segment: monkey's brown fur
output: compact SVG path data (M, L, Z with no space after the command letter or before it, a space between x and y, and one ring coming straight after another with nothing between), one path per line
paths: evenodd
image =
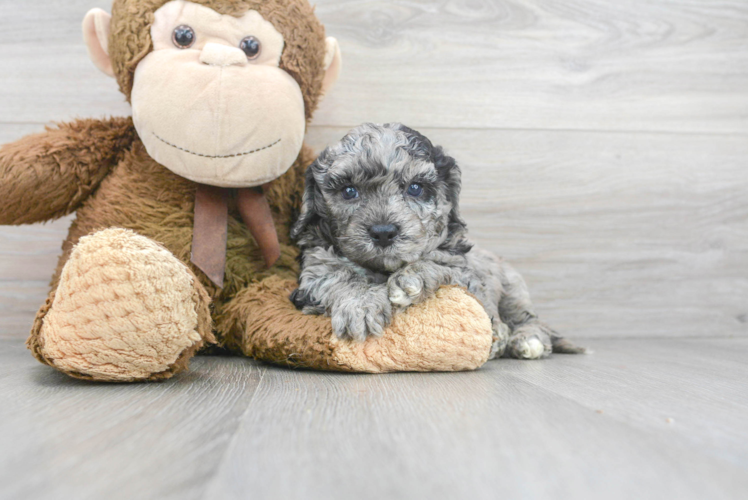
M23 224L53 219L77 211L52 280L50 297L38 313L28 343L38 360L52 365L46 357L39 335L59 282L61 272L80 238L106 228L127 228L158 243L186 264L198 279L196 297L210 296L212 313L208 313L207 300L196 299L199 318L199 332L204 341L212 341L211 322L220 346L254 357L287 364L337 370L385 371L399 369L464 369L479 367L487 358L491 336L480 335L485 317L469 308L474 301L465 298L462 305L454 303L445 310L433 310L437 320L445 314L456 329L475 334L470 343L457 338L449 355L434 350L431 365L428 354L413 366L392 361L371 365L332 355L338 341L330 335L329 319L303 316L293 308L287 298L298 276L298 249L289 241L289 228L297 216L303 193L305 168L316 158L305 145L293 166L265 190L281 245L281 257L271 269L265 269L258 247L241 218L234 203L230 202L225 285L219 290L190 260L196 184L169 171L149 157L128 117L99 120L87 119L59 125L0 148L0 224ZM256 9L284 35L285 45L280 66L297 80L303 95L308 122L320 97L325 49L324 29L306 0L192 0L224 14L240 15L248 9ZM168 0L114 0L109 50L119 87L129 100L135 66L151 50L150 29L154 11ZM186 368L190 358L203 342L184 352L168 370L150 375L149 380L165 379ZM87 374L68 372L74 377L97 379ZM434 328L434 319L423 328ZM362 351L357 354L362 359L369 355Z

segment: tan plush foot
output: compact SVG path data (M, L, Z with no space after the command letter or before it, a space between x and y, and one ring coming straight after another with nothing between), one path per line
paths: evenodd
M491 321L480 304L464 290L454 287L446 287L439 290L437 296L396 315L390 327L378 338L370 338L363 342L337 339L332 332L330 318L303 314L295 309L288 297L297 286L294 281L269 278L244 290L223 310L225 324L219 326L219 330L234 330L230 335L240 337L236 341L245 353L258 359L293 366L327 370L362 372L425 371L459 371L476 369L487 361L493 341Z
M163 379L187 368L189 360L205 341L214 341L211 331L208 296L191 271L168 251L149 239L124 229L107 229L81 239L63 269L58 287L51 302L43 307L28 345L39 359L74 377L104 381L126 381Z
M463 289L455 287L443 287L438 290L435 296L394 316L392 324L380 338L370 337L363 343L341 340L334 336L329 340L333 346L336 361L356 371L371 372L415 371L460 371L476 369L486 362L490 354L493 341L492 327L490 319L481 305Z

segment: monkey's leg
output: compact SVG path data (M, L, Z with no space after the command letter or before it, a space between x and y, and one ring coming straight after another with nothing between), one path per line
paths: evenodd
M526 283L519 273L505 262L501 262L501 273L502 285L504 293L499 303L500 317L510 326L511 332L505 352L505 356L521 359L537 359L547 357L552 352L571 353L575 354L587 352L584 348L576 346L562 337L546 324L539 320L533 309Z
M208 296L203 287L189 269L168 251L148 238L124 229L106 229L80 239L63 269L57 289L52 291L46 303L38 313L27 344L38 360L76 378L117 382L166 379L187 368L190 359L204 343L213 341Z
M274 276L244 288L229 302L220 306L220 312L217 316L216 330L226 341L226 346L236 346L245 354L256 359L284 365L324 370L373 373L400 371L456 371L477 369L487 360L492 344L491 323L482 306L463 290L457 287L444 287L437 291L436 296L395 315L391 324L380 337L369 336L364 342L338 339L333 333L330 317L304 314L295 308L289 297L297 285L296 281Z

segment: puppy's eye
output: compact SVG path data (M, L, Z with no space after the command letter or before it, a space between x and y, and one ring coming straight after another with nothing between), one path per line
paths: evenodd
M184 49L188 48L194 44L196 37L194 30L190 27L186 25L181 25L173 30L172 40L175 46Z
M357 198L359 197L359 193L357 189L355 187L351 186L346 186L348 187L343 188L342 193L344 199L348 200L352 199Z
M259 40L253 36L248 36L243 39L240 43L240 49L245 52L247 58L251 60L256 58L259 56L261 49L261 44Z
M423 188L420 184L416 183L412 183L408 188L407 190L407 194L413 197L420 197L423 193Z

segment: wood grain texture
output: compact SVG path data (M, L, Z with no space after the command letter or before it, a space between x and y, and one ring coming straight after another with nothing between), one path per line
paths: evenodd
M714 371L715 363L700 364L716 350L736 350L745 354L746 340L736 341L688 341L592 342L597 354L583 358L559 356L541 364L499 360L474 373L420 376L409 374L373 378L326 375L308 378L280 370L268 370L266 385L260 388L208 493L214 498L242 498L250 490L256 498L483 498L623 499L628 498L740 498L746 491L746 436L740 417L748 410L743 384L737 380L747 367L737 362L722 362L721 374ZM651 362L665 355L697 363ZM268 413L283 415L281 419L270 417Z
M97 7L110 11L111 0L68 0L61 2L46 0L0 0L0 26L7 35L0 44L0 100L0 123L44 124L53 121L64 121L79 117L101 117L109 115L119 116L129 114L130 110L115 81L97 70L89 59L82 37L81 24L84 16L89 9Z
M636 0L609 2L597 0L527 0L353 1L321 0L317 10L330 33L341 38L345 65L340 84L315 118L318 125L355 125L362 121L400 121L423 127L519 128L648 131L748 132L748 29L748 5L742 1L689 0L685 2Z
M18 341L0 341L0 499L121 498L200 498L207 482L213 476L241 418L263 377L264 368L241 358L202 357L194 361L190 372L165 384L93 384L74 380L36 362Z
M414 126L652 131L748 132L748 30L748 5L741 0L689 0L684 2L636 0L612 3L601 0L571 0L561 3L549 0L420 0L403 1L316 0L317 12L330 34L340 39L345 67L339 83L317 114L315 124L348 127L366 121L406 121ZM41 122L107 114L125 114L128 110L113 81L100 74L87 59L80 33L80 20L90 7L108 8L109 2L98 0L73 0L65 2L3 0L0 4L0 23L6 35L0 43L0 86L3 90L0 122Z
M190 372L165 383L98 385L72 380L32 360L17 341L0 341L0 498L182 498L229 499L406 498L645 499L741 499L748 495L748 395L746 391L748 339L607 340L588 340L594 354L583 356L555 356L539 363L500 359L470 373L363 375L321 373L268 367L243 358L198 357Z

